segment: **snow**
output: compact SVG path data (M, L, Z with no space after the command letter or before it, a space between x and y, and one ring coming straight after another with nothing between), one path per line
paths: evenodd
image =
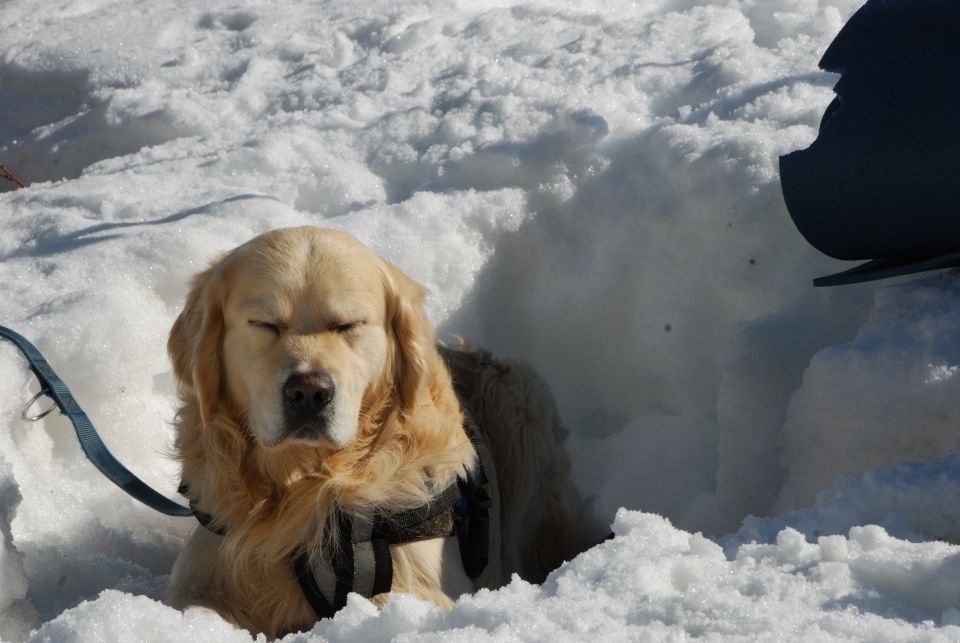
M178 469L168 456L176 389L163 346L192 276L218 254L269 228L308 224L349 230L429 288L428 312L443 334L461 335L498 353L528 359L549 381L570 429L575 477L618 536L566 564L539 587L522 581L462 598L449 615L409 596L396 596L382 613L356 596L339 615L290 640L676 640L681 639L956 640L960 633L960 463L953 450L960 411L960 283L954 272L830 289L812 289L810 279L845 267L810 248L791 224L779 192L777 156L811 144L837 78L815 65L859 0L682 0L534 2L266 2L150 0L22 0L0 4L0 160L32 186L18 191L0 180L0 320L37 343L72 389L117 457L154 487L174 493ZM177 612L160 602L172 561L194 525L140 508L93 470L62 416L24 425L18 414L37 386L16 349L0 343L0 640L250 640L203 609Z

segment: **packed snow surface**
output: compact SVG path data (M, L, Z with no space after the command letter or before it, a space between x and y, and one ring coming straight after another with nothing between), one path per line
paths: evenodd
M778 185L777 156L811 144L837 77L817 70L817 60L860 0L423 1L410 2L20 0L0 3L0 161L32 185L22 190L0 179L0 321L32 339L65 378L117 457L153 486L174 495L178 470L169 457L176 387L164 348L191 276L224 251L270 228L308 224L346 229L431 289L427 309L440 331L531 362L551 384L569 429L576 479L618 536L561 567L540 587L523 582L461 598L450 614L400 594L382 612L355 596L341 613L290 640L678 640L692 637L815 640L955 640L960 638L960 546L960 459L952 455L960 413L960 279L952 273L832 289L812 289L810 279L844 267L809 248L787 217ZM161 603L169 570L193 523L161 516L136 504L93 470L62 416L25 425L18 414L38 385L12 345L0 344L0 639L7 641L249 640L250 636L205 611L177 612Z

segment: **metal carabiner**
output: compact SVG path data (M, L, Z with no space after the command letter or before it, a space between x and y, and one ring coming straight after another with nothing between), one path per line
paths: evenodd
M58 407L55 401L48 409L47 409L36 415L28 415L28 412L33 405L43 396L49 394L49 389L43 388L28 401L21 413L21 419L28 422L35 422L45 417Z

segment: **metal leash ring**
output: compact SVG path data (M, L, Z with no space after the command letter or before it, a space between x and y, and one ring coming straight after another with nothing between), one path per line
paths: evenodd
M43 388L28 401L21 413L21 419L25 421L32 422L38 421L48 415L58 407L54 400L49 408L35 415L28 415L28 412L31 408L41 397L49 394L49 389Z

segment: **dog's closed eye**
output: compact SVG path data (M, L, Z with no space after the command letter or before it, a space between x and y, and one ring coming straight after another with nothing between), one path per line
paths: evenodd
M331 325L332 330L340 334L349 334L366 324L366 320L355 320L347 322L339 322Z
M249 325L254 327L272 332L278 336L286 329L286 325L281 322L269 322L269 321L250 319L252 320L248 320Z

